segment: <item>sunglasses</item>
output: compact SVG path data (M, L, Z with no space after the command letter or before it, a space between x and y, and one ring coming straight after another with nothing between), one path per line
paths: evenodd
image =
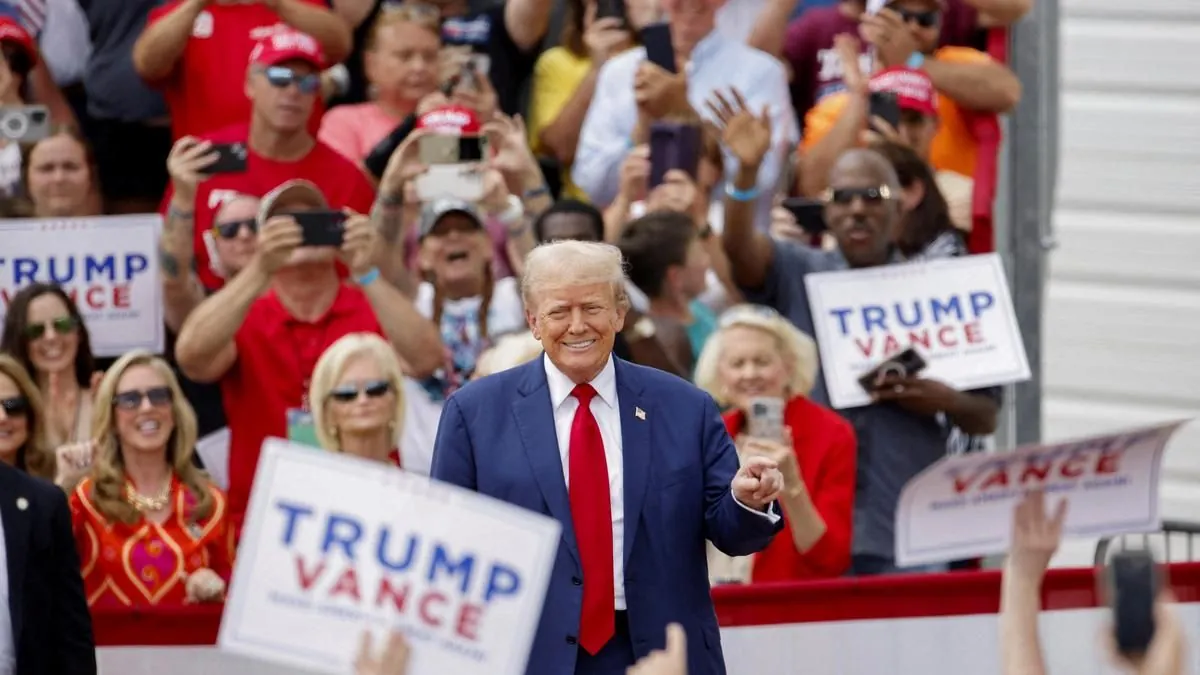
M283 89L294 84L302 94L314 94L320 87L320 75L312 73L302 75L290 68L282 66L270 66L263 70L266 79L275 88Z
M940 17L940 11L936 10L922 11L915 11L896 8L895 10L901 17L905 23L915 23L921 27L928 28L933 27L939 23Z
M889 186L882 185L877 187L861 188L852 188L826 189L824 197L824 201L840 205L849 205L857 198L861 198L866 204L879 204L891 198Z
M65 316L56 318L48 322L27 325L24 329L24 334L27 339L32 340L38 339L46 335L48 328L58 335L63 336L68 335L76 331L79 326L79 320L72 316Z
M148 400L153 407L162 407L170 405L173 400L173 394L170 388L165 386L152 388L144 391L138 390L132 390L118 393L113 396L113 407L124 410L136 410L142 406L143 401Z
M8 417L22 417L26 415L29 409L29 401L24 395L5 399L0 399L0 406Z
M365 394L367 398L372 399L381 397L393 390L390 382L385 380L373 380L358 386L349 384L336 387L329 394L329 398L340 403L348 403L357 400L360 394Z
M253 218L238 220L224 223L214 224L212 228L214 234L220 238L228 240L236 238L244 227L252 234L256 234L258 230L257 220Z

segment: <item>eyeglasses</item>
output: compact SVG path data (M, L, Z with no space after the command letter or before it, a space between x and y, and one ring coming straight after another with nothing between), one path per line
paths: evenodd
M269 66L263 70L265 77L273 87L283 89L295 84L302 94L314 94L320 87L320 78L318 74L312 73L302 75L294 70L284 66Z
M393 390L390 382L385 380L374 380L362 384L361 387L353 384L341 385L330 391L329 398L340 403L347 403L357 400L360 394L365 394L367 398L372 399L381 397Z
M148 400L153 407L164 407L170 405L173 400L173 392L168 386L152 388L144 391L140 390L132 390L118 393L113 396L113 407L124 410L136 410L142 406L143 401Z
M257 220L253 218L238 220L224 223L214 224L212 228L214 234L220 238L228 240L236 238L244 227L252 234L256 234L258 230Z
M940 11L936 10L922 11L915 11L896 8L895 10L901 17L905 23L917 23L920 27L929 28L937 25L940 19Z
M11 397L13 398L0 399L0 406L8 417L24 417L27 413L29 409L29 400L23 396Z
M79 319L72 316L62 316L54 319L48 322L29 324L24 329L24 334L27 339L34 340L41 338L45 335L48 329L61 336L69 335L77 330L79 326Z
M869 204L878 204L891 198L889 186L882 185L877 187L861 188L849 188L827 189L823 197L824 201L842 205L850 205L857 197Z

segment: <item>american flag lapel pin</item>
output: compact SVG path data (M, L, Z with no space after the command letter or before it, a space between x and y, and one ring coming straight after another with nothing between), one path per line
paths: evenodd
M634 413L636 418L644 421L646 418L646 414L644 410L639 407L635 407Z
M24 497L19 497L16 501L16 505L19 511L24 511L28 509L29 504L28 500Z

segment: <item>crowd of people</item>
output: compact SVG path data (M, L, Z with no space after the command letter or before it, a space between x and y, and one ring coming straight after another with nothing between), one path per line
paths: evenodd
M263 440L274 436L378 461L485 492L486 459L467 455L473 428L502 439L510 423L470 406L507 405L502 385L545 360L564 477L575 470L573 413L630 396L628 377L671 391L677 381L706 394L682 415L722 415L719 475L741 508L765 512L728 521L782 532L744 540L695 524L708 543L702 581L738 584L947 569L946 564L902 571L894 562L894 515L901 487L947 453L986 448L1001 404L998 388L964 391L919 376L881 379L868 406L834 410L822 374L805 275L957 256L991 249L974 228L994 167L999 116L1018 104L1021 85L1008 67L985 52L985 30L1018 21L1033 0L891 0L876 12L863 0L803 4L798 0L624 0L506 0L494 3L459 0L1 0L0 107L48 116L37 137L0 138L0 216L47 219L162 213L158 263L168 338L165 353L93 354L86 317L65 289L52 283L28 283L8 299L0 355L0 462L55 484L66 501L38 492L46 527L67 527L75 545L52 540L57 566L69 557L89 607L145 607L224 601ZM69 646L48 653L32 642L85 623L87 614L41 608L29 615L40 629L0 624L0 673L84 673L86 658ZM695 167L653 176L663 128L694 139ZM751 400L781 400L784 433L778 438L751 436L747 418ZM599 413L590 423L608 455L631 422ZM336 240L313 244L307 216L339 214ZM648 58L656 45L642 43L665 20L675 63ZM600 602L619 624L627 612L620 573ZM226 432L227 451L206 471L197 443ZM820 204L822 228L785 206L791 198ZM712 617L684 625L703 648ZM895 118L883 119L873 103L882 93L895 102ZM670 386L626 366L630 363L672 375ZM39 588L50 609L73 591ZM582 394L554 381L551 369L592 390ZM663 644L663 621L636 653ZM618 486L611 521L598 531L616 537ZM687 465L664 478L691 485ZM568 294L545 290L566 278Z

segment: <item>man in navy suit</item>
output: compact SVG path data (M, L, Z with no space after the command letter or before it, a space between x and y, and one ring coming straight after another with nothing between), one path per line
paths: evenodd
M783 525L774 502L783 480L772 460L750 457L741 465L712 398L678 377L620 360L610 353L628 307L621 255L617 248L601 243L565 241L539 246L527 256L522 291L529 325L546 354L525 365L474 382L447 399L439 425L432 467L433 477L557 518L564 528L526 675L622 675L639 658L663 646L667 623L680 622L688 635L690 675L724 675L725 666L707 577L705 539L730 556L748 555L764 548Z

